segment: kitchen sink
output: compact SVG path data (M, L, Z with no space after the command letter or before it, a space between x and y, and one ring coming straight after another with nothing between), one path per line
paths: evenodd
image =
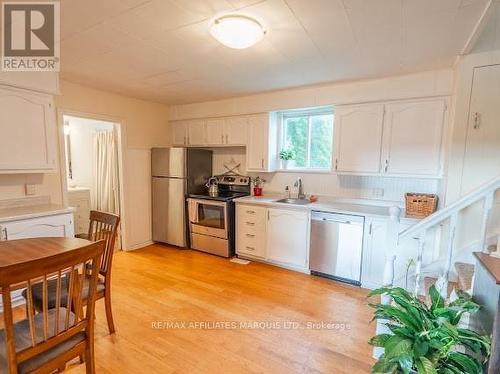
M277 200L274 202L281 203L297 205L305 205L310 203L311 202L307 199L301 199L289 198L285 198L283 199Z

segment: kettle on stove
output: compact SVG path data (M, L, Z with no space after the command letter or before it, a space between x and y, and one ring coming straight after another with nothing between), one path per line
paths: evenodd
M210 178L209 178L206 184L206 187L208 187L208 192L209 196L213 197L217 197L219 193L218 181L217 177L213 176Z

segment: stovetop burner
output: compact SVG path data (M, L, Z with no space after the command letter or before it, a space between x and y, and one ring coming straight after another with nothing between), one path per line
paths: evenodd
M237 198L249 195L249 193L240 192L224 191L220 191L218 195L216 196L211 196L207 193L201 194L189 194L189 197L194 198L213 200L222 201L229 201L234 199Z

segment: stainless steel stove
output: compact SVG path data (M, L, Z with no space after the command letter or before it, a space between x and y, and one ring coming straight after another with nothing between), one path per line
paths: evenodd
M212 195L207 192L202 194L189 194L188 201L189 230L190 238L190 248L225 257L231 257L234 255L235 241L235 210L233 200L250 194L250 178L245 176L233 175L222 175L216 177L218 182L219 190L218 194Z

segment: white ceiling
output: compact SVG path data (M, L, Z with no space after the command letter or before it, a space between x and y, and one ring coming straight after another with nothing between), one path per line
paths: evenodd
M383 76L439 68L450 67L466 43L489 0L103 0L63 0L61 4L61 57L62 77L67 80L150 100L171 104L196 102L315 83ZM253 16L265 24L269 32L261 42L246 50L235 50L222 46L209 35L208 25L214 16L233 11Z

